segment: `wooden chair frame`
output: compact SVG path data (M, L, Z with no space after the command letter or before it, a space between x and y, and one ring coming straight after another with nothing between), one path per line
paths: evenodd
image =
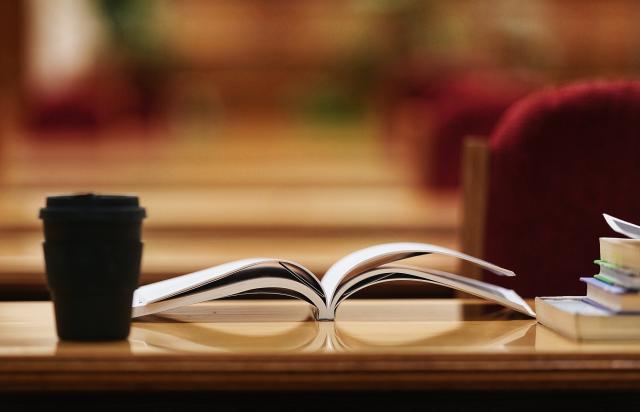
M460 229L460 236L462 251L473 256L480 258L484 258L484 245L485 225L487 213L487 196L489 180L490 154L488 138L475 136L470 136L465 139L463 147L462 172L463 197L462 212L462 223ZM480 279L483 271L475 265L463 262L460 273L476 279Z

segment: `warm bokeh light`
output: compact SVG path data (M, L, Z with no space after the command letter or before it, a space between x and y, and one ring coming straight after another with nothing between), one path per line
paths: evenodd
M0 120L0 281L8 286L3 295L43 293L40 222L35 217L47 194L81 191L137 193L149 211L143 279L147 281L246 256L271 255L302 261L321 274L336 259L354 249L385 241L412 240L458 247L461 144L465 135L489 135L508 106L540 87L593 78L633 78L640 70L640 3L628 0L607 1L415 0L234 1L18 0L2 2L0 13ZM434 260L435 267L452 268L455 262Z

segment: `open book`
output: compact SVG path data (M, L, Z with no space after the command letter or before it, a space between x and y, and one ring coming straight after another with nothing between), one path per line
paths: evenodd
M354 293L368 286L385 282L400 280L422 281L444 286L492 301L535 318L535 313L520 296L513 291L481 281L441 271L390 264L399 260L426 254L437 253L469 261L498 275L515 276L511 271L454 250L434 245L419 243L387 243L356 251L342 258L330 267L320 281L315 275L298 263L278 259L262 258L252 258L235 261L140 287L134 292L132 316L137 317L160 312L178 307L211 300L234 296L257 294L271 294L284 295L304 300L314 307L317 320L333 320L337 309L341 302Z

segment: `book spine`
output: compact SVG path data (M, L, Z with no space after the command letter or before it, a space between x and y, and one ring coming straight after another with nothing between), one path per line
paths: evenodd
M322 307L324 308L315 308L314 314L317 321L333 321L335 318L335 313L336 309L334 308L326 308Z

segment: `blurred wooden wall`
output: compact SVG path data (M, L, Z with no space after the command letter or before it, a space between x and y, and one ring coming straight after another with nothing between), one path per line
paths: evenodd
M26 2L21 0L4 0L0 2L0 101L4 101L3 105L9 104L14 105L21 105L23 101L23 87L22 76L24 75L25 57L25 50L24 46L25 36L25 16Z
M24 45L25 37L25 2L21 0L6 0L0 2L0 180L4 178L7 166L5 161L9 136L16 126L23 111L25 99L22 78L24 74L25 58L25 49Z

